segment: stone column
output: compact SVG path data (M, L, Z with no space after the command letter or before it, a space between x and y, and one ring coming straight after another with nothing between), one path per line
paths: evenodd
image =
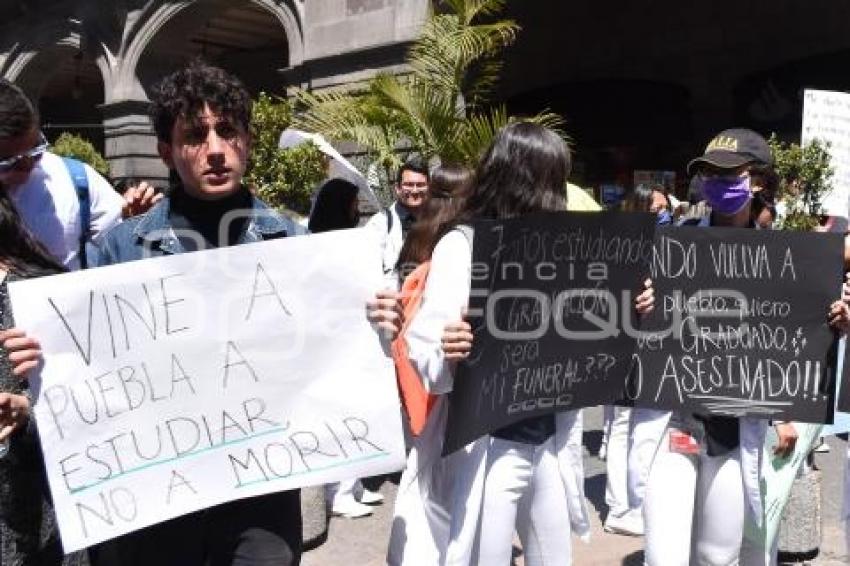
M105 157L109 160L114 182L130 178L144 180L156 186L165 187L168 181L168 170L158 155L156 149L156 139L148 112L149 101L140 100L123 100L102 105L105 139Z

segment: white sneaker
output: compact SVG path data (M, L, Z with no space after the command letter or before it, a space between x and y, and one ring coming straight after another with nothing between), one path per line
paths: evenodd
M640 520L628 513L623 516L617 516L609 515L606 519L603 529L608 533L629 536L643 536L644 532L642 517Z
M819 444L817 444L813 451L817 453L828 453L830 452L830 448L829 444L826 443L823 438L821 438Z
M331 510L332 516L340 516L346 518L360 518L368 516L373 513L372 507L363 504L351 498L344 498L346 499L335 501L332 506Z
M361 504L374 505L382 503L384 501L384 497L381 493L369 490L364 487L359 495L358 499Z

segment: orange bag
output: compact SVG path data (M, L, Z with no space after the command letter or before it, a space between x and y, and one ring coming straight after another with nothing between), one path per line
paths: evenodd
M423 385L419 373L409 359L409 351L405 336L406 332L421 304L424 291L430 267L430 261L426 261L418 266L404 281L401 291L401 303L404 314L404 322L401 330L391 346L401 398L409 419L412 433L417 436L421 433L424 428L431 410L436 402L437 396L429 394Z

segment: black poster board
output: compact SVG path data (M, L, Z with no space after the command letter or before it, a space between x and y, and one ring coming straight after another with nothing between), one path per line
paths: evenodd
M623 385L636 347L636 332L625 332L624 328L637 326L633 302L648 274L648 263L652 256L655 222L653 214L573 213L541 213L507 221L476 223L474 227L472 281L469 315L475 338L469 359L458 366L450 398L444 453L449 454L479 437L527 418L611 402L622 398Z
M829 305L839 297L843 274L843 239L840 235L725 228L671 227L658 229L651 268L656 290L656 310L645 320L634 367L627 383L627 395L637 405L707 414L757 417L816 423L833 422L836 337L826 322Z

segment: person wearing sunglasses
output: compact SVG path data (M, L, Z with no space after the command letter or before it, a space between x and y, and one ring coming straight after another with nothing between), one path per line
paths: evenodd
M7 192L27 227L55 259L72 271L80 267L79 253L84 229L80 213L80 203L75 184L62 158L50 152L46 137L40 129L38 113L22 90L8 81L0 80L0 190ZM125 201L112 187L109 182L88 166L83 165L89 189L90 215L88 240L94 242L108 229L120 222Z

